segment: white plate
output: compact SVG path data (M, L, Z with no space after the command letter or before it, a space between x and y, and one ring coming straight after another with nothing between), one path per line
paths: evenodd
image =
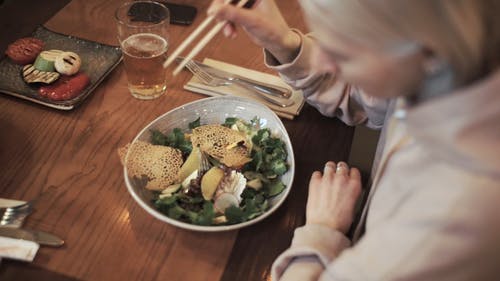
M286 186L284 191L270 200L270 207L264 214L251 220L241 223L231 225L215 226L201 226L187 223L170 218L157 210L152 203L153 193L146 189L134 186L131 179L127 175L127 171L125 166L123 171L126 185L128 190L137 203L146 211L157 219L181 228L197 231L211 232L232 230L251 225L260 221L272 214L284 201L291 189L294 176L294 168L295 164L292 146L286 130L283 124L276 114L264 105L249 99L231 96L219 97L207 98L192 102L172 110L160 116L149 124L135 137L134 142L139 140L143 141L150 142L151 130L155 129L165 133L169 133L175 128L188 128L188 124L200 117L202 124L222 124L229 117L237 117L248 121L252 119L256 116L260 118L261 126L270 129L273 133L285 142L288 154L287 162L290 166L289 170L283 175L281 179Z

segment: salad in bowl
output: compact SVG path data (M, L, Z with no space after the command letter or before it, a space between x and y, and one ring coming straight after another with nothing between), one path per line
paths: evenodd
M182 228L201 231L220 231L240 228L257 222L268 216L282 204L291 189L294 172L294 158L290 140L280 119L268 108L256 102L238 97L215 97L192 102L164 114L145 127L132 142L119 151L124 168L125 180L128 190L141 207L158 219Z

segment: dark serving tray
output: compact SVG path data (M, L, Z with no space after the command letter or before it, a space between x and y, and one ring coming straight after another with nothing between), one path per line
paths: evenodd
M41 25L35 30L31 36L40 39L45 43L44 50L56 49L75 52L81 57L82 63L80 71L88 75L90 79L90 85L79 95L73 99L61 101L52 101L37 94L38 85L30 85L24 82L21 75L22 66L12 63L8 56L3 56L0 60L0 92L50 107L62 110L70 110L74 108L89 96L99 84L119 63L122 59L122 53L119 47L107 45L79 38L58 33L51 31Z

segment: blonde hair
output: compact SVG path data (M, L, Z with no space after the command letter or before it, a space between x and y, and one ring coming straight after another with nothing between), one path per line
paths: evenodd
M500 6L500 1L496 0L302 0L301 3L311 28L322 43L329 44L329 33L336 33L369 47L378 49L391 50L402 44L411 43L416 43L431 51L436 56L445 60L452 67L458 84L463 84L481 77L498 67L500 55L500 18L498 14Z

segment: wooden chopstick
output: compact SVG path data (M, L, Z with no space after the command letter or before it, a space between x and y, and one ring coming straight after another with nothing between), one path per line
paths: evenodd
M162 67L166 68L174 61L176 57L180 55L180 54L207 26L212 22L214 18L213 16L209 16L199 25L197 29L186 38L179 46L168 58L164 63Z
M167 68L175 59L203 30L214 20L214 16L208 16L179 46L168 58L163 65L164 68ZM232 0L227 0L223 3L228 5L231 1Z
M183 69L185 65L199 53L205 46L229 21L223 21L216 24L200 41L192 50L183 60L177 67L173 72L174 77ZM164 64L163 66L166 67L172 63L175 59L206 27L212 22L214 18L213 16L208 16L196 29L179 47L179 48L172 53ZM236 6L240 8L244 6L249 0L240 0ZM226 0L224 4L229 4L232 0Z

